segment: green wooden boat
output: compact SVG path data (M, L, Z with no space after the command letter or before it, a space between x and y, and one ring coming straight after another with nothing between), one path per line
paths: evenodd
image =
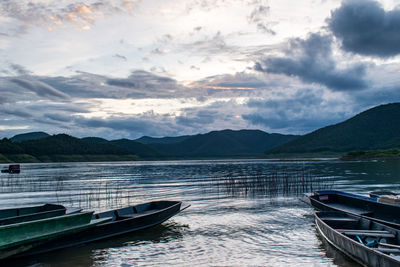
M83 212L66 215L53 217L44 219L1 226L0 227L0 260L28 250L34 247L45 243L56 238L76 233L97 225L97 224L106 222L112 219L112 218L97 219L91 220L93 212Z
M46 204L42 205L18 208L4 209L0 210L0 225L4 225L25 222L42 219L58 216L65 215L65 214L78 212L82 209L67 209L63 205L51 204Z

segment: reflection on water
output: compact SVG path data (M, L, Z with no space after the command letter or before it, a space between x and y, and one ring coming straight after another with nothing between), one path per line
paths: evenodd
M10 262L11 266L158 266L162 265L193 266L227 265L249 266L354 266L354 264L335 250L326 245L319 239L314 226L312 210L297 199L300 193L318 189L331 188L364 194L377 188L400 192L400 170L399 161L371 162L310 161L287 162L258 160L233 160L229 161L181 161L157 162L86 163L23 164L21 175L0 174L0 203L3 208L19 206L34 205L45 202L60 203L65 205L100 211L122 206L161 199L182 200L191 204L190 208L161 225L151 229L96 243Z

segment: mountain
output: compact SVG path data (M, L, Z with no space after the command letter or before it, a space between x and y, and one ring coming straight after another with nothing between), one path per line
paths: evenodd
M23 154L24 152L24 151L19 145L11 141L10 139L5 138L1 140L0 141L0 154Z
M88 141L88 142L101 143L108 143L109 141L103 138L95 137L83 137L85 138L81 138L81 140Z
M58 134L43 139L26 141L19 143L19 146L22 147L25 153L35 156L60 155L123 155L134 154L130 151L114 145L91 142L87 141L74 137L64 134Z
M121 139L109 141L105 139L97 137L85 137L87 138L82 138L82 140L89 142L101 144L106 144L118 147L130 152L144 159L149 159L162 158L163 156L162 154L156 151L152 148L146 145L132 140L126 139Z
M365 111L343 122L322 128L279 146L266 151L267 154L290 153L337 152L346 152L354 150L367 150L384 149L400 147L400 103L393 103L378 106Z
M174 158L215 158L254 157L260 155L267 149L291 140L297 137L292 135L271 134L258 130L242 130L238 131L228 130L224 130L190 136L186 136L166 138L155 138L147 137L141 139L151 142L156 142L157 140L162 143L151 143L147 145L128 139L121 139L109 141L103 138L95 137L78 138L64 134L55 135L40 139L23 141L17 143L5 138L0 141L0 156L10 162L16 161L21 162L43 162L66 161L105 161L145 159L152 160Z
M20 134L14 136L11 138L9 139L13 142L19 142L31 140L37 140L49 137L50 135L44 132L32 132L28 133Z
M166 143L153 143L148 145L161 153L172 157L185 158L227 157L253 157L262 154L266 150L291 140L297 137L293 135L271 134L258 130L241 130L237 131L229 130L223 130L221 131L214 131L204 134L200 134L188 137L181 142L165 144Z
M114 140L110 141L110 143L116 146L123 148L132 152L139 156L141 158L146 159L161 158L165 156L161 153L146 145L132 140L126 139L117 139L119 140Z
M162 144L171 144L181 142L192 136L186 135L185 136L171 137L153 138L155 137L144 136L133 141L135 141L144 144L155 144L153 143Z

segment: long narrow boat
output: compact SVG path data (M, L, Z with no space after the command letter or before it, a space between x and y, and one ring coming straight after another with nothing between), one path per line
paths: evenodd
M326 211L342 211L353 215L357 215L380 223L385 224L397 229L400 229L400 205L397 205L384 202L378 202L376 198L372 198L334 190L326 190L322 191L318 191L312 194L308 195L309 201L312 206L319 210Z
M74 213L79 211L82 209L71 209L67 210L63 205L51 204L46 204L42 205L27 207L4 209L0 210L0 225L4 225L30 221L48 218L58 216L64 215L68 213Z
M162 223L190 206L191 205L185 205L179 201L155 201L114 210L94 214L92 219L112 218L111 221L97 225L89 229L82 231L77 235L70 235L59 238L32 249L18 256L24 256L38 254L84 244L113 237L152 227Z
M316 212L315 217L316 227L323 238L329 243L346 255L362 265L367 266L376 266L389 267L400 266L400 230L357 216L352 215L341 212Z
M373 191L369 193L369 196L372 198L378 198L382 196L397 196L397 194L393 192L389 191Z
M67 215L59 216L33 221L0 226L0 260L25 251L56 238L76 233L92 227L100 223L104 223L112 218L105 218L92 220L92 216L93 212L83 212L81 213L76 213Z

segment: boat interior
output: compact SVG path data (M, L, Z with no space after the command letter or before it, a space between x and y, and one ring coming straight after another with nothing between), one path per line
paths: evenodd
M156 202L151 202L119 209L104 212L95 214L93 216L94 219L104 218L108 217L112 217L112 221L115 221L127 219L134 217L140 216L158 211L159 211L168 207L181 203L177 201L154 201Z
M400 256L400 236L399 238L400 231L361 217L357 217L340 212L318 212L317 215L320 219L333 229L351 239L370 248L392 256Z
M65 207L61 205L49 204L44 204L46 205L32 207L14 208L10 209L6 209L0 210L0 219L5 218L21 216L28 215L36 213L51 211L56 210L62 210L66 211Z
M379 203L375 200L366 197L362 199L352 197L345 194L322 194L311 196L316 200L334 209L354 214L368 217L372 217L378 220L390 222L396 224L400 224L400 205L395 205L384 203Z

